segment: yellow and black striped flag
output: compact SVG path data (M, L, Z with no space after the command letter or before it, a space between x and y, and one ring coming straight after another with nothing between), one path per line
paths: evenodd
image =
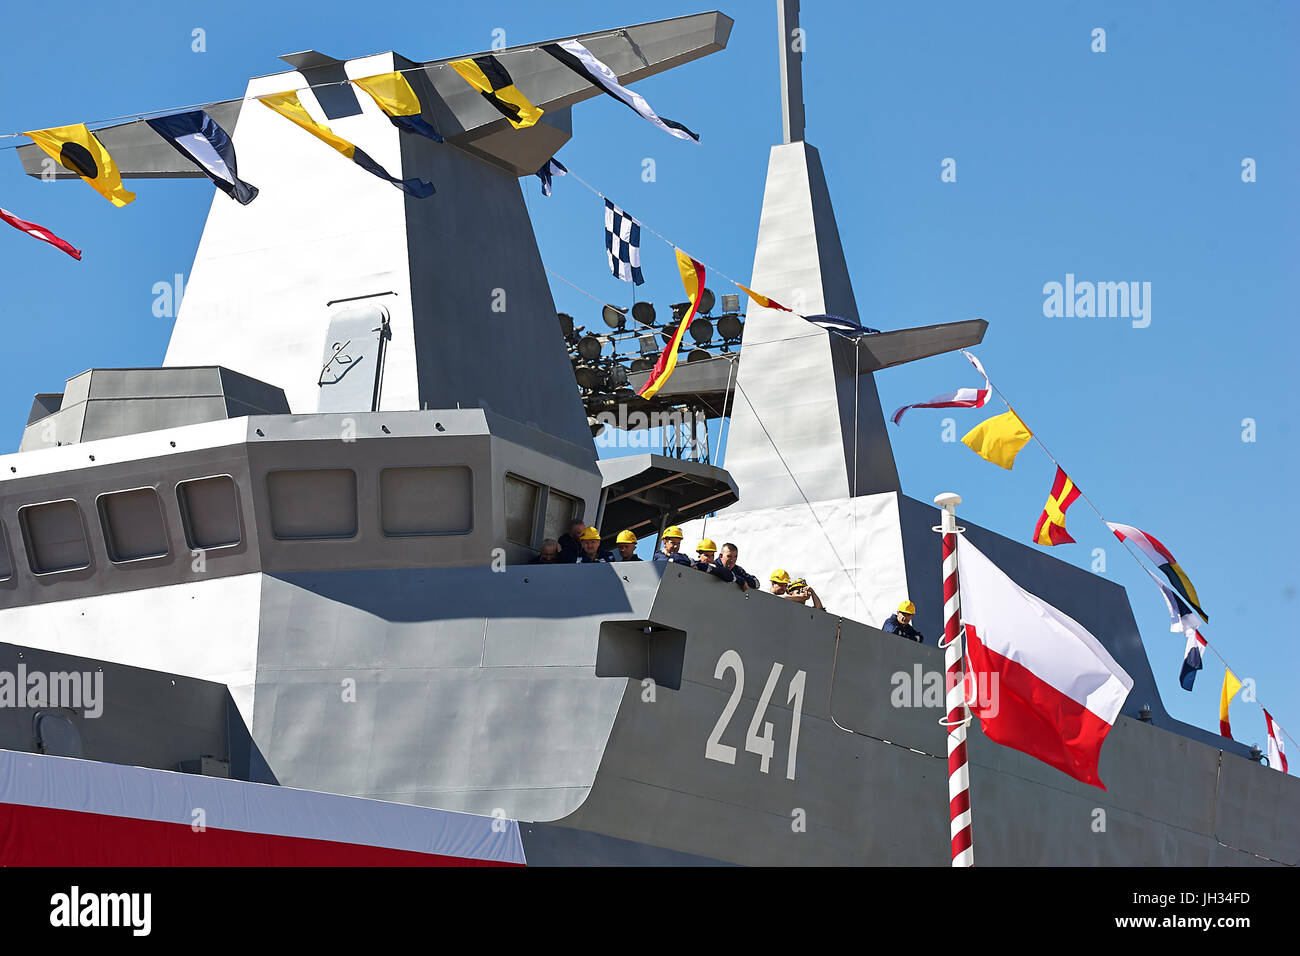
M312 118L300 101L295 91L259 96L257 100L297 125L377 177L387 181L414 198L427 198L435 192L432 184L418 178L399 179L393 176L365 152Z
M530 127L543 115L543 110L533 105L522 92L515 87L509 73L494 55L486 55L470 59L452 61L449 65L474 87L518 129Z
M32 139L41 149L67 169L77 174L93 188L116 206L121 207L135 200L135 194L125 189L117 166L106 149L83 123L68 126L28 132L24 134Z

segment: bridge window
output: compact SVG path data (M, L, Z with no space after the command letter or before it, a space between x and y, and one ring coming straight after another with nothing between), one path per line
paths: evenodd
M239 545L241 538L239 514L234 480L228 474L181 481L177 486L177 497L188 546L193 550L208 550Z
M158 494L152 487L102 494L96 500L108 556L115 563L121 563L163 557L169 553L169 546Z
M508 540L529 547L534 547L538 502L541 492L541 486L507 473L505 480L505 496L506 536Z
M76 501L66 499L27 506L19 509L19 521L31 568L37 575L83 569L90 566L90 552L84 525Z
M380 507L382 532L387 536L467 534L472 528L472 472L467 466L431 466L386 468L380 472Z
M272 531L276 538L291 540L341 538L354 537L357 531L357 482L355 472L350 469L305 469L272 471L266 475Z

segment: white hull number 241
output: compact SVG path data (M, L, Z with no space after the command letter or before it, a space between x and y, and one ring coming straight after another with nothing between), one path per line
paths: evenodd
M706 744L705 758L733 765L737 762L737 749L721 743L721 738L742 698L744 686L744 665L738 653L730 648L720 656L715 671L715 678L721 680L727 670L733 671L735 678L734 688ZM760 772L767 774L775 748L773 722L763 720L783 667L782 663L774 662L758 702L745 739L745 751L760 755ZM799 669L789 683L787 702L793 704L791 728L786 767L786 779L795 780L797 750L806 677L805 671Z

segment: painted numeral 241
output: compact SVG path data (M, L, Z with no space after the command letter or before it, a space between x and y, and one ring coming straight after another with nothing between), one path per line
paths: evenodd
M706 744L705 758L735 765L737 752L735 747L720 743L721 739L743 695L744 681L744 665L738 653L730 648L720 656L715 671L715 678L720 680L728 669L734 672L735 678L734 688ZM774 662L758 702L746 736L745 750L759 755L761 773L769 773L769 763L774 752L773 723L762 721L783 668L782 663ZM806 677L806 672L800 669L790 681L787 702L793 704L791 732L787 756L786 779L795 780L797 750Z

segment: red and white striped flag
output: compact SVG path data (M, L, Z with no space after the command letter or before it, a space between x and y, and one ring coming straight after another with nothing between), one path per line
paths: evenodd
M1097 773L1101 747L1132 687L1132 680L1091 633L1077 622L1039 598L1021 588L964 538L958 548L960 606L966 631L969 676L981 690L970 710L980 718L984 734L990 739L1033 756L1080 781L1105 789Z
M981 389L961 388L956 391L937 396L927 401L903 406L897 409L890 418L898 426L906 411L913 408L982 408L990 398L992 391L988 376L978 359L964 349L962 353L983 377L985 382L985 387Z
M0 218L11 225L37 239L52 245L60 249L77 260L81 259L82 253L67 242L41 226L21 219L5 209L0 208Z
M1271 767L1284 773L1288 773L1288 765L1283 743L1281 729L1266 710L1264 710L1267 728L1267 757Z

